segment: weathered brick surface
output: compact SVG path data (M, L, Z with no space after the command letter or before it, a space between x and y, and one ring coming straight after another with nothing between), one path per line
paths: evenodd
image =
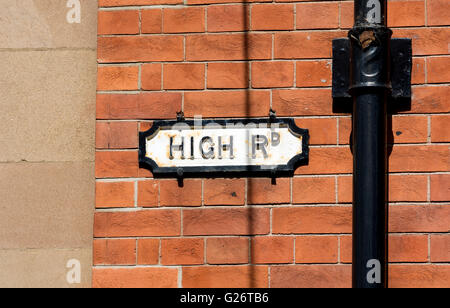
M352 155L349 144L352 127L351 115L333 113L331 92L332 76L331 39L346 36L353 23L353 1L255 0L99 0L96 153L96 199L93 286L101 287L350 287L352 252ZM388 141L392 149L389 159L389 232L390 287L449 287L450 281L450 204L450 84L449 65L450 5L448 0L388 0L388 22L396 37L409 37L413 40L412 102L410 110L390 116ZM178 112L183 111L186 117L221 118L267 117L271 108L281 117L293 117L298 127L310 129L310 163L297 169L293 178L185 179L182 184L174 179L154 179L151 172L138 166L138 132L147 131L155 120L176 118Z

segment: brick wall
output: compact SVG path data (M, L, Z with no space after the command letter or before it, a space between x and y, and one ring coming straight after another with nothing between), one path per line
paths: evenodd
M293 1L179 0L99 0L98 75L96 154L96 200L93 285L99 287L349 287L351 283L351 189L352 157L349 147L351 116L332 113L331 84L331 39L345 36L353 21L353 1ZM450 2L446 0L389 1L389 26L393 28L395 37L413 38L414 60L412 110L392 116L393 150L389 160L390 175L389 258L390 285L394 287L450 287L450 113ZM311 139L310 164L298 169L294 178L266 179L186 179L181 189L175 180L155 180L148 170L138 168L138 131L148 130L154 119L175 119L177 111L184 111L186 117L251 117L268 116L271 107L281 116L295 117L298 126L310 129Z

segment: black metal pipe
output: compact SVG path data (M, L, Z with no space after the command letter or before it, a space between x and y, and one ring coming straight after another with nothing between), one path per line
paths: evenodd
M390 74L390 40L392 32L386 26L387 13L386 0L355 0L355 23L353 29L348 33L351 42L350 71L350 93L353 98L353 143L352 147L354 160L353 187L353 288L383 288L387 286L387 173L387 101L391 91Z

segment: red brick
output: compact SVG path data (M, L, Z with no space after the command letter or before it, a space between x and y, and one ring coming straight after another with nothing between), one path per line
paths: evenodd
M249 67L247 63L208 63L208 76L207 87L211 89L228 88L247 88L249 85Z
M138 206L145 207L156 207L158 206L159 184L158 182L154 180L149 180L151 181L139 181L138 184L138 197L137 202Z
M441 25L449 25L450 23L450 3L446 0L427 0L428 26L435 25L433 26Z
M351 274L351 266L345 265L298 265L294 266L275 266L271 267L271 287L274 288L351 288L352 283Z
M101 212L95 214L94 231L94 237L120 237L143 236L180 236L181 215L179 210L154 210L131 212Z
M103 7L122 6L138 6L151 5L172 4L182 4L184 0L99 0L99 7Z
M251 91L218 91L196 92L185 92L184 109L186 117L201 116L205 118L210 117L257 117L266 116L269 114L270 106L270 92L264 91L253 90Z
M297 29L331 29L339 27L339 3L335 2L329 3L305 3L297 4L296 11L296 25Z
M188 36L186 39L186 60L191 61L203 61L226 60L230 60L271 59L272 55L272 38L271 34L208 34L206 35L200 35Z
M112 119L116 120L123 119L165 119L176 118L177 112L181 110L182 97L180 93L167 93L169 92L159 93L127 94L101 94L97 95L97 119Z
M252 238L251 243L251 264L289 263L293 263L294 243L294 239L291 237L279 237L272 236L268 237L258 237Z
M300 167L296 170L296 174L308 175L319 174L339 174L352 173L353 169L353 160L351 152L349 148L345 147L331 147L327 148L310 148L310 154L309 165Z
M412 108L411 113L446 113L450 112L450 100L446 99L450 96L450 86L428 86L426 87L413 87Z
M128 67L124 66L112 67L98 67L97 80L97 90L103 91L122 90L138 90L139 68L136 66Z
M160 180L160 206L173 206L177 207L182 206L202 206L202 180L197 180L190 179L183 181L183 186L180 188L177 180Z
M327 89L297 89L295 90L273 90L273 107L278 116L310 116L333 115L332 106L331 90Z
M316 60L312 61L300 61L296 63L296 87L326 87L331 86L332 79L331 64L332 64L331 60Z
M448 234L437 234L435 235L431 235L431 262L449 262L450 260L450 235Z
M426 143L428 138L428 118L424 116L394 116L392 119L392 131L394 139L394 143Z
M450 150L449 146L394 146L392 153L389 160L389 168L390 172L413 172L444 171L448 171L448 167L450 164Z
M350 144L350 140L352 128L352 119L353 118L350 117L346 118L340 118L338 119L339 123L339 144L342 145L346 145Z
M294 30L294 6L285 4L256 4L252 6L251 30Z
M268 266L208 266L206 267L184 267L182 270L182 284L183 288L268 288Z
M448 277L450 277L450 265L391 265L389 268L389 287L392 288L450 288L450 283Z
M138 148L138 137L137 122L96 122L96 148L101 149L129 149Z
M96 207L99 208L127 207L134 207L134 182L96 182Z
M393 202L402 201L426 201L427 199L428 181L427 176L421 175L389 175L389 201Z
M413 58L412 77L412 84L421 84L425 83L425 66L426 66L424 58Z
M296 204L327 203L336 203L335 177L302 177L300 178L294 178L293 183L293 203Z
M137 267L133 268L93 268L93 287L98 288L175 288L178 286L178 269L174 268L154 268L156 267L148 268Z
M96 152L95 174L97 178L115 178L136 177L138 173L138 155L137 151L119 151L117 152Z
M281 62L252 62L252 84L253 88L260 88L283 87L292 87L294 83L294 64L290 62Z
M398 205L390 207L389 222L389 231L398 233L399 232L450 232L450 205L439 205L433 204L431 205Z
M252 178L248 180L247 195L247 200L248 204L277 204L290 203L290 180L286 178L280 178L276 179L275 184L271 179L261 178Z
M161 264L166 265L195 265L204 263L204 240L199 238L192 239L184 238L180 238L178 239L165 239L161 240Z
M272 218L272 232L275 234L310 234L327 233L350 233L352 229L352 207L341 207L334 206L332 207L305 207L283 208L277 208L273 209Z
M125 239L115 240L109 239L107 240L100 239L94 240L93 253L94 255L93 260L94 265L136 265L136 239Z
M183 210L183 234L187 236L192 235L242 235L265 234L269 234L270 224L269 209L259 208L249 208L244 209L232 208L230 209L209 209L187 210Z
M431 175L431 200L434 201L450 201L450 174L444 174L440 175Z
M183 36L122 36L120 37L98 37L98 59L99 63L118 62L116 63L129 62L163 61L182 61L184 57Z
M144 90L160 90L162 87L162 65L160 64L144 64L146 65L142 65L141 72L141 88Z
M447 67L450 67L450 57L433 57L427 58L427 73L428 83L443 83L450 82L450 72Z
M201 7L184 7L180 8L167 8L163 9L163 33L184 33L201 32L205 32L205 9Z
M98 35L126 34L139 34L139 12L136 10L123 10L119 11L99 11L98 16Z
M432 116L431 119L431 141L434 142L450 142L450 115L438 115L436 116Z
M391 235L389 238L389 262L428 262L428 235Z
M340 239L340 262L347 264L351 264L353 259L352 254L352 236L341 236Z
M297 32L275 33L274 49L274 55L276 59L303 59L326 58L332 58L332 39L345 37L348 35L343 31L315 31L313 32Z
M183 63L179 64L164 64L164 89L170 89L168 90L179 89L204 89L205 85L205 64L198 64Z
M427 176L423 175L390 175L389 180L389 202L411 201L427 201L427 196L428 184ZM338 198L340 203L352 203L352 177L338 177Z
M349 29L353 27L354 21L354 4L351 2L346 2L348 1L344 2L340 2L340 27L344 29Z
M413 55L435 55L448 54L448 38L450 35L450 28L429 28L409 29L398 29L394 30L393 38L398 38L405 37L412 38Z
M141 32L146 34L147 33L162 33L162 10L160 9L150 9L148 10L142 10L141 13Z
M352 203L352 193L353 189L352 184L352 177L350 176L340 176L342 177L338 177L338 203Z
M240 237L234 237L232 238L211 238L207 239L207 264L245 264L249 262L249 239Z
M222 6L211 6L207 8L207 22L208 32L214 32L237 31L245 31L249 29L249 10L247 6L241 5L226 5Z
M244 179L209 179L204 181L204 201L205 205L244 205L245 199L245 188L246 184Z
M311 145L333 145L337 144L337 120L333 118L303 118L295 120L296 125L301 128L308 128L310 135L310 139L309 141Z
M425 5L423 0L417 0L410 1L403 0L401 1L388 1L388 27L393 27L421 26L425 25Z
M305 236L303 237L296 237L295 248L296 246L295 257L296 263L338 263L338 238L335 236Z
M140 265L153 265L158 264L160 252L159 253L160 240L158 239L138 239L138 256L137 263Z

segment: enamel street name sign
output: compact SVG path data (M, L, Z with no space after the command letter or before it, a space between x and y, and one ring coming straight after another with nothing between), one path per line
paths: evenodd
M292 175L297 167L308 162L308 147L309 135L308 130L297 127L293 119L267 119L235 120L205 120L183 121L156 121L148 132L140 133L139 161L141 166L150 169L155 177L215 177L224 176L228 177L241 176L285 176Z

